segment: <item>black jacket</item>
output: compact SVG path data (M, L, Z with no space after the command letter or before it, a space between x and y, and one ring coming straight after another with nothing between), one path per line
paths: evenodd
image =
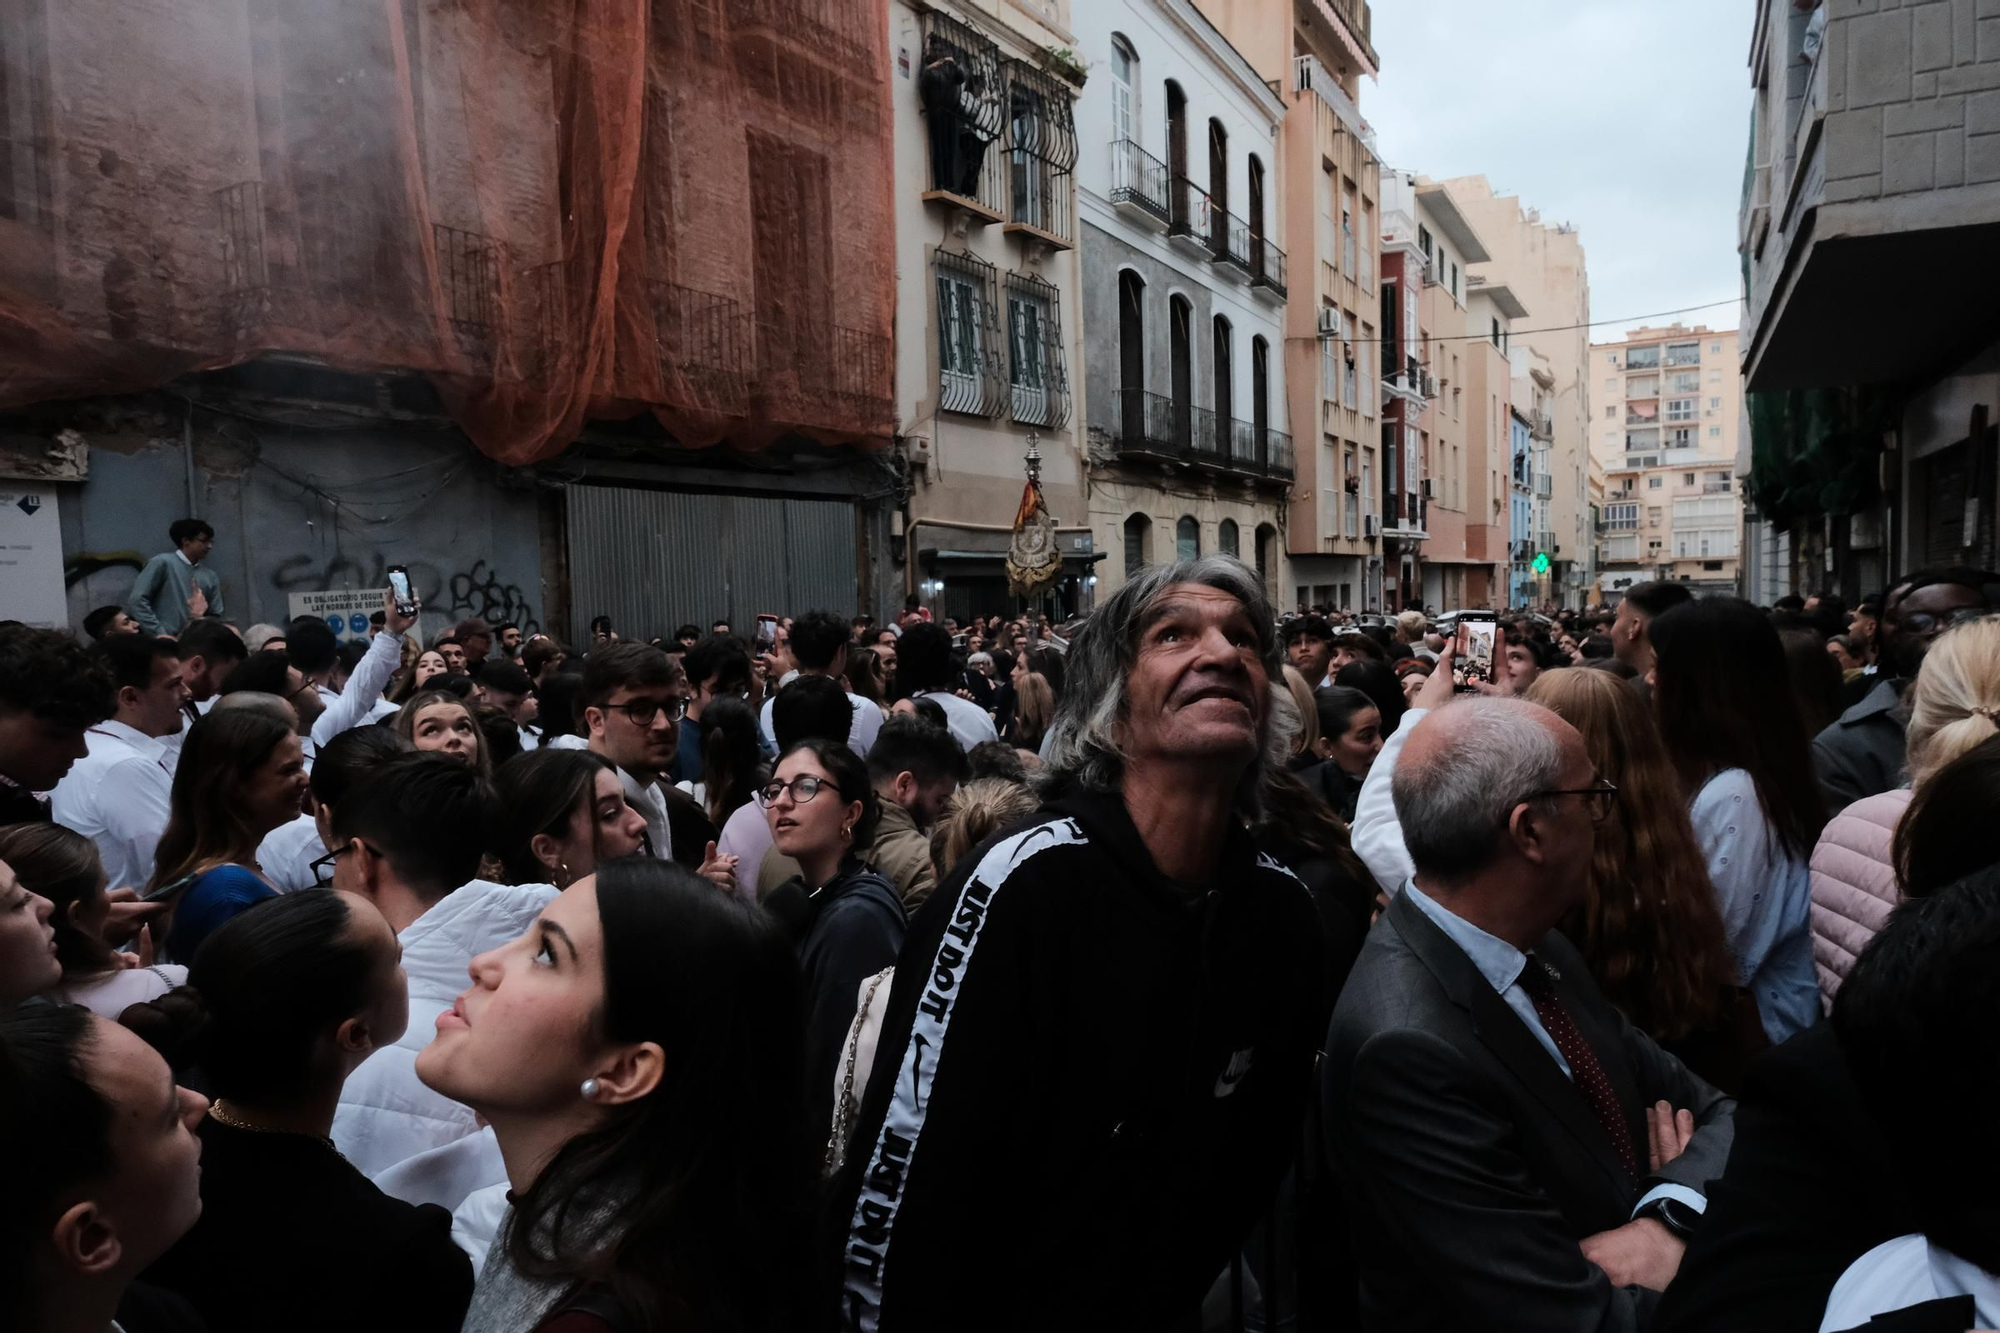
M1578 1249L1584 1237L1623 1225L1650 1184L1668 1181L1702 1191L1730 1153L1732 1104L1628 1023L1597 989L1578 951L1552 931L1534 952L1557 971L1556 990L1618 1095L1643 1166L1648 1137L1643 1109L1661 1098L1694 1113L1698 1131L1683 1155L1644 1181L1627 1175L1585 1097L1462 950L1404 894L1399 894L1372 930L1334 1012L1321 1073L1328 1150L1350 1204L1362 1278L1363 1328L1387 1330L1534 1330L1538 1333L1633 1330L1645 1327L1659 1294L1635 1287L1617 1288Z
M1893 1133L1922 1132L1921 1126L1882 1127L1866 1109L1830 1025L1823 1023L1775 1047L1750 1066L1736 1120L1736 1147L1720 1180L1711 1188L1707 1212L1659 1309L1655 1333L1815 1333L1831 1289L1848 1265L1878 1244L1922 1229L1885 1149Z
M17 823L51 823L51 808L49 802L39 798L29 789L7 783L0 783L0 827Z
M673 850L672 859L686 868L698 871L704 860L708 843L719 839L718 831L701 806L692 796L663 780L660 785L664 800L670 838Z
M1900 695L1907 682L1879 677L1874 689L1813 738L1813 760L1830 815L1859 800L1900 786L1906 751L1905 720L1900 707Z
M201 1121L203 1211L196 1225L142 1275L145 1281L181 1296L203 1316L213 1333L261 1333L274 1329L344 1333L367 1328L450 1333L462 1324L474 1284L470 1259L451 1241L451 1215L436 1205L415 1205L387 1196L325 1143L301 1136L232 1129L209 1117Z
M907 932L907 919L900 894L882 875L850 859L827 885L810 894L796 877L772 892L765 902L768 909L789 920L799 939L806 1014L806 1062L809 1079L807 1094L817 1127L829 1127L833 1111L835 1070L840 1066L856 1012L859 987L864 980L895 964Z
M902 957L846 1169L831 1183L827 1250L838 1262L844 1326L927 1333L1030 1329L1154 1329L1191 1312L1262 1212L1296 1149L1313 1056L1321 965L1318 921L1303 886L1235 829L1209 883L1179 884L1159 872L1116 795L1068 793L1027 826L997 836L969 857L915 917Z

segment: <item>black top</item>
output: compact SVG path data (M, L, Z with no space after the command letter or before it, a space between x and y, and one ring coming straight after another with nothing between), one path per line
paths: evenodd
M38 798L31 790L6 782L0 782L0 827L18 823L51 823L51 808L49 802Z
M412 1205L386 1195L324 1142L305 1136L233 1129L209 1117L200 1122L203 1214L190 1232L142 1275L144 1281L179 1294L203 1316L213 1333L325 1330L342 1333L369 1328L457 1333L474 1285L470 1259L450 1240L451 1215L437 1205Z
M1709 1189L1707 1211L1659 1308L1656 1333L1816 1333L1832 1286L1851 1263L1878 1244L1922 1229L1887 1151L1892 1133L1921 1132L1920 1127L1883 1128L1867 1111L1830 1025L1823 1023L1770 1050L1750 1066L1737 1116L1737 1144L1720 1179Z
M1233 827L1215 873L1202 883L1177 882L1160 872L1117 795L1069 792L1028 825L998 834L966 858L913 919L886 1009L876 1058L844 1170L830 1185L826 1257L838 1267L843 1320L879 1303L881 1333L1039 1329L1157 1329L1196 1313L1209 1286L1262 1214L1298 1147L1322 998L1320 926L1302 884Z
M906 935L907 919L900 895L887 878L849 858L826 886L810 894L795 879L782 891L804 895L805 912L799 953L804 982L808 1098L816 1125L829 1126L833 1110L835 1070L843 1063L846 1041L856 1015L859 986L866 979L895 964Z

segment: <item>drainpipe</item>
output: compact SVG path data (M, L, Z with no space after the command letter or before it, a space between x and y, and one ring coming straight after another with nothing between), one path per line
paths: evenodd
M193 406L190 402L184 417L183 448L184 456L185 514L190 517L197 517L195 503L196 496L194 463L192 452L192 418Z

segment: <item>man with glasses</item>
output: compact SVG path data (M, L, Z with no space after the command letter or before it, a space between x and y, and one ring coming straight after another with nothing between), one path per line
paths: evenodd
M1366 942L1332 1017L1320 1076L1325 1146L1345 1182L1354 1219L1365 1323L1386 1328L1472 1327L1644 1330L1706 1205L1706 1182L1721 1172L1732 1138L1734 1105L1629 1024L1598 990L1581 955L1555 928L1588 894L1595 825L1609 813L1614 789L1595 773L1580 734L1550 711L1520 699L1480 696L1442 706L1414 726L1393 777L1393 795L1413 873Z
M718 834L696 801L674 787L670 776L679 746L681 720L688 706L687 676L661 649L634 641L617 641L598 647L585 658L583 718L588 732L587 747L617 767L627 801L645 820L648 854L699 870L706 864L705 852Z
M1891 790L1903 783L1906 717L1900 699L1918 672L1930 643L1954 624L1991 613L2000 594L2000 574L1958 567L1923 570L1900 581L1881 600L1882 612L1876 629L1878 680L1868 694L1820 733L1813 742L1814 762L1831 814L1865 797Z

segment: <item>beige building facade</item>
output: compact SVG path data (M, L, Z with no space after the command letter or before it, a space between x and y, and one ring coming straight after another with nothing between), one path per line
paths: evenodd
M1031 441L1039 454L1042 488L1065 563L1041 606L1058 616L1089 609L1098 554L1084 492L1083 434L1075 108L1083 77L1048 54L1075 48L1067 0L956 0L934 5L894 0L889 9L894 108L897 299L896 373L897 431L907 465L909 497L902 533L891 533L906 584L939 618L1012 609L1003 562L1021 498Z
M1358 109L1362 79L1379 69L1370 40L1371 10L1362 0L1197 0L1198 7L1267 83L1282 90L1287 105L1278 143L1286 189L1282 201L1290 277L1284 329L1284 363L1295 466L1286 532L1291 604L1377 611L1384 606L1381 502L1385 462L1379 451L1384 366L1380 354L1380 163L1373 132Z
M1554 382L1550 397L1551 435L1548 470L1551 488L1547 508L1551 563L1547 600L1565 608L1582 606L1593 583L1595 554L1590 529L1590 384L1584 375L1588 356L1589 288L1585 251L1579 234L1572 225L1547 223L1516 196L1497 194L1483 174L1442 181L1492 254L1490 262L1473 266L1474 277L1505 286L1533 317L1523 321L1515 340L1546 357Z
M1593 344L1588 357L1597 416L1593 423L1593 452L1604 476L1604 508L1600 517L1599 550L1600 588L1606 602L1615 602L1632 584L1662 577L1705 591L1734 591L1738 587L1740 499L1734 473L1742 413L1736 331L1677 325L1633 329L1621 341Z

